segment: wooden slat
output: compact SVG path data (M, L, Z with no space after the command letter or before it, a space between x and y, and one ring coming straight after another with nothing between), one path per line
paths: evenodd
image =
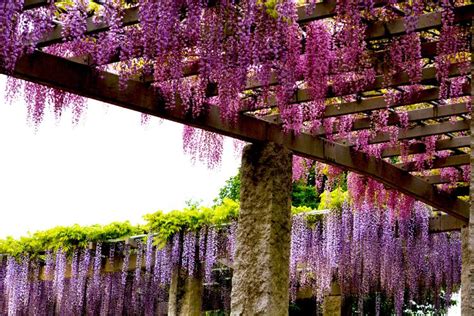
M387 104L383 96L379 96L358 101L326 106L324 117L331 117L375 110L387 108ZM411 100L406 100L394 105L390 105L390 107L395 107L417 103L432 101L439 99L439 92L438 88L429 88L419 92L415 99ZM304 89L299 89L295 92L295 96L290 101L290 103L302 103L312 101L310 90L306 88ZM436 84L436 71L435 67L423 68L422 83L428 85ZM374 83L365 89L365 91L370 91L384 88L384 76L377 76ZM396 77L395 76L393 86L410 84L409 76L405 73ZM275 108L277 105L276 96L269 96L265 106L257 108L259 109L270 108ZM450 65L450 75L455 76L459 74L459 68L457 64ZM251 111L256 109L243 107L240 112ZM463 87L464 93L468 94L470 87ZM210 94L214 95L216 92L214 91Z
M35 9L33 8L35 8L47 5L47 4L51 3L52 0L26 0L24 1L23 10ZM6 0L9 1L11 0Z
M429 176L422 176L421 178L431 184L438 184L449 183L449 181L445 179L442 178L441 175L433 175ZM464 182L462 175L459 175L459 176L457 179L458 182Z
M434 58L437 54L437 40L432 42L427 42L421 43L421 53L422 58ZM184 66L183 72L183 76L185 77L197 75L199 72L199 61L193 61L188 64ZM371 58L375 61L380 61L384 59L387 52L386 50L382 50L371 52ZM90 64L92 60L92 56L77 56L69 59L74 61L83 63ZM155 82L153 74L146 74L145 76L139 77L134 78L134 79L148 83ZM120 53L118 52L112 55L108 61L107 64L115 63L120 61ZM273 73L271 76L270 85L276 84L276 77ZM142 47L137 49L137 54L133 57L139 57L142 51ZM253 80L249 80L247 86L252 87L251 81ZM301 77L300 80L304 80Z
M37 47L45 47L50 45L59 43L63 41L62 35L61 35L63 27L58 23L53 30L48 34L38 43ZM124 10L122 21L123 25L126 26L130 25L137 24L139 20L139 11L138 7L132 7ZM106 23L95 24L90 16L87 20L86 25L87 25L85 34L90 35L96 34L101 32L108 31L109 27Z
M404 19L398 19L389 23L377 22L369 25L366 32L366 38L371 39L377 39L405 34L406 32ZM416 31L421 31L431 29L441 25L441 15L440 11L435 13L432 13L421 15L418 19L416 27ZM468 5L454 8L455 16L455 23L464 22L469 22L472 18L474 13L473 9L474 7L473 3Z
M447 121L442 123L429 125L418 126L404 130L400 130L398 137L398 140L403 140L423 137L444 134L448 133L464 131L469 130L470 126L470 120L460 120L462 121L451 122ZM368 142L374 144L379 143L386 142L390 141L390 135L387 133L378 133L376 137Z
M469 196L470 191L468 186L458 186L454 188L450 193L451 194L455 196Z
M457 155L449 156L445 158L435 158L432 163L432 166L428 169L436 169L440 168L457 166L466 165L470 163L470 154L461 154ZM399 163L394 165L406 171L417 171L415 164L415 162L410 162L405 164L403 163ZM423 168L426 169L428 168Z
M279 126L260 121L250 117L239 116L233 124L221 120L219 111L217 107L211 107L207 113L198 119L194 119L184 112L184 106L178 101L175 107L171 109L166 107L162 97L155 91L143 83L131 81L125 89L119 90L119 76L90 69L89 67L39 52L21 57L18 62L13 75L18 78L31 81L60 89L80 95L163 118L243 140L253 142L268 141L281 144L301 156L329 163L370 177L438 209L446 212L464 221L468 221L469 213L469 207L468 203L443 193L438 192L434 187L421 179L382 160L354 151L349 147L327 141L320 138L304 134L297 136L290 134L283 133Z
M366 34L366 39L370 40L388 36L399 35L405 32L404 19L402 18L391 22L385 23L373 23L368 26ZM441 23L440 13L431 13L420 16L417 26L415 30L418 31L439 27ZM309 16L302 13L298 22L305 23L309 21L329 17L328 12L331 6L324 2L317 4L314 11ZM42 47L63 41L61 35L62 29L62 25L57 25L53 31L40 41L39 47ZM455 12L456 22L469 21L472 17L474 5L467 5L462 7L456 8ZM124 10L123 18L123 25L132 25L139 22L138 6ZM97 25L92 22L92 18L88 18L86 34L90 35L109 30L108 25L104 24Z
M433 119L438 119L455 115L468 114L469 112L465 103L459 103L450 105L407 111L408 119L410 123ZM352 130L357 130L370 129L372 126L372 119L367 117L365 118L356 119L353 123ZM399 118L397 113L391 112L388 118L388 125L399 125ZM270 116L270 118L265 117L262 119L268 120L269 118L272 122L281 123L278 113ZM328 132L322 127L313 133L319 136L328 134ZM337 134L338 130L337 127L335 126L332 132Z
M438 216L430 218L429 227L429 231L432 233L437 233L453 231L457 231L461 229L462 227L466 227L466 223L463 222L451 216L447 215L438 215Z
M436 71L435 67L429 67L423 69L422 75L422 79L421 83L427 85L432 85L437 84L436 77ZM294 98L289 102L294 103L298 103L307 102L311 101L310 89L298 89ZM410 83L410 77L405 73L400 75L393 78L393 82L391 86L406 85ZM384 76L377 76L374 83L366 88L365 91L369 91L381 89L386 87L384 84ZM459 69L457 64L455 64L450 66L450 75L453 76L459 75ZM353 111L345 110L337 111L337 115L341 115L355 113L360 112L356 107ZM268 107L275 107L277 103L275 97L270 97L268 103ZM433 94L431 94L432 100L436 100L440 96L436 96ZM385 101L382 101L384 97L379 97L378 102L382 102L386 105ZM380 103L377 103L380 105L375 108L379 109L382 108ZM433 93L435 91L430 89L430 93ZM423 103L423 95L420 99L421 99ZM354 105L358 105L356 101ZM426 99L430 100L428 97Z
M459 136L461 137L456 137L448 139L444 139L436 141L436 150L439 151L443 150L461 148L470 146L470 136ZM413 144L407 149L407 154L411 154L424 153L426 149L424 144L421 143L417 144ZM385 149L382 153L382 157L386 158L388 157L401 156L400 150L397 146L397 148L391 148Z

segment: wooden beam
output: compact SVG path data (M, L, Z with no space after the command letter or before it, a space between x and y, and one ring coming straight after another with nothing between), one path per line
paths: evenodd
M436 77L436 68L434 67L423 68L422 75L422 79L421 83L427 85L433 85L437 84ZM290 102L293 103L297 103L308 102L312 100L310 90L306 88L302 89L298 89ZM393 77L391 86L393 87L401 85L406 85L410 83L410 79L408 74L404 73ZM384 76L382 75L376 77L374 83L366 88L365 91L369 91L381 89L387 87L384 83ZM434 89L428 89L429 91L424 90L420 92L421 96L421 102L427 101L431 101L439 99L439 95L434 95ZM373 109L379 109L383 108L382 105L387 103L383 100L383 96L376 98L375 104L371 101ZM341 115L362 112L357 107L352 109L352 111L346 110L341 106L341 111L337 110L337 115ZM456 64L450 66L450 75L453 76L459 75L459 66ZM268 107L276 107L277 104L275 96L270 96L267 103ZM353 103L356 107L361 101ZM430 95L423 96L424 93L428 94ZM250 109L243 109L243 111L248 110L252 110ZM334 96L334 94L330 94L329 96ZM253 87L247 87L250 89ZM332 116L336 116L336 114Z
M417 126L404 130L400 130L398 137L398 140L403 140L443 134L455 132L465 131L470 129L470 120L462 120L454 122L447 121L442 123L436 124ZM369 143L374 144L379 143L386 142L390 141L390 135L384 132L382 133L378 133L376 137L369 141Z
M443 150L461 148L470 146L470 136L462 136L446 139L438 140L436 143L436 150L439 151ZM408 154L412 154L423 153L427 150L425 144L419 143L410 145L407 151ZM401 155L399 147L395 148L389 148L385 149L382 153L382 157L386 158L387 157L392 157Z
M440 168L457 166L466 165L470 163L470 154L461 154L459 155L455 155L444 158L435 158L432 163L432 166L428 169L436 169ZM394 165L406 171L417 171L416 163L412 161L407 163L399 163ZM423 168L426 169L428 168Z
M456 196L469 196L470 192L470 190L469 186L457 186L449 193Z
M386 37L391 37L397 35L401 35L406 33L404 18L403 18L390 22L378 22L368 25L366 33L366 38L371 39L378 39ZM416 27L416 31L423 31L441 26L441 12L435 12L433 13L423 14L418 19ZM454 8L455 17L454 22L457 23L470 21L474 15L473 4Z
M422 58L431 58L437 55L437 46L438 42L433 42L421 43L421 48ZM183 70L183 76L191 76L199 74L199 61L193 61L186 65ZM256 78L248 78L246 85L246 89L253 89L258 88L263 86L261 82ZM387 54L387 50L373 51L370 56L374 60L383 60ZM276 85L278 82L276 73L272 71L270 77L268 84L271 85ZM153 74L149 74L140 79L147 83L151 83L155 81ZM118 53L113 55L109 61L109 63L119 62L120 53L119 55ZM90 59L82 57L84 62ZM210 93L215 95L216 91L215 90ZM302 76L299 80L303 80Z
M427 120L434 120L446 117L470 113L465 103L459 103L450 105L435 107L429 107L429 108L407 111L408 121L412 123ZM371 118L367 117L365 118L356 119L353 123L352 130L356 131L357 130L370 129L373 123ZM391 112L390 111L388 119L388 125L390 126L399 124L399 117L397 113ZM269 120L276 123L281 123L279 114L274 114L272 115L263 117L262 119ZM314 135L327 135L328 133L322 126L316 132L315 130ZM338 131L336 125L333 129L332 133L337 133ZM448 126L449 130L453 126Z
M421 43L421 50L422 58L434 58L437 54L437 49L438 41L433 41L431 42L427 42ZM183 76L185 77L197 75L199 72L199 61L192 61L185 65L183 71ZM92 64L92 57L89 55L84 55L68 58L71 60L77 62L84 63L90 65ZM384 60L388 50L379 50L371 53L371 58L375 61L379 61ZM141 81L148 83L155 82L153 74L147 74L143 76L137 76L132 79L136 80ZM118 51L117 53L113 54L107 62L107 64L115 63L120 61L120 52ZM277 83L276 77L272 72L270 83L272 85ZM139 57L142 53L143 47L139 47L136 54L132 57ZM258 80L250 79L247 86L252 87L252 80L256 82ZM300 80L304 80L301 77Z
M386 23L370 23L366 32L366 40L378 39L382 37L405 34L405 23L403 18ZM306 23L310 21L329 17L334 15L334 11L335 5L327 2L322 2L317 4L312 13L308 15L303 10L303 8L299 9L299 23ZM420 31L441 26L441 13L430 13L420 16L415 31ZM51 45L62 41L62 26L58 25L38 43L39 47ZM474 5L470 4L465 6L455 8L455 19L456 23L468 21L472 18ZM124 10L122 22L125 26L139 23L139 11L138 7L133 7ZM87 23L86 34L91 35L106 31L110 28L107 24L94 24L92 18L88 18ZM332 0L329 2L335 2Z
M395 107L425 102L434 101L439 99L439 88L429 88L421 91L416 96L416 98L412 98L405 100L393 105L388 105L385 100L384 96L378 96L351 102L347 102L339 104L326 105L324 117L331 117L383 109L389 107ZM310 90L306 88L302 89L298 89L289 103L302 103L312 101ZM436 67L423 68L422 75L422 83L428 85L436 84ZM254 108L242 108L241 112L253 111L258 109L273 108L277 106L276 96L270 95L264 107ZM408 74L404 73L393 78L393 86L410 84L410 79ZM374 83L364 90L369 91L385 88L384 83L384 76L377 76ZM459 74L459 68L457 64L450 65L450 75L455 76ZM466 85L463 89L466 96L470 93L470 86ZM218 91L211 91L211 95L215 95ZM249 90L253 87L247 87ZM335 96L330 93L329 96Z
M440 215L430 218L429 225L429 231L432 233L439 233L453 231L459 231L462 227L466 227L468 225L467 224L451 216L447 215Z
M53 1L55 0L25 0L23 6L23 10L28 10L43 6L47 5ZM10 0L6 0L8 1Z
M183 104L178 100L176 106L169 109L162 97L155 91L143 83L132 81L123 90L119 90L119 79L117 75L90 69L86 66L40 52L35 53L21 57L18 62L13 75L18 78L46 85L80 95L163 118L250 142L270 141L283 145L299 155L327 163L374 178L388 186L465 221L469 219L469 204L459 199L437 191L434 187L421 179L386 162L353 150L349 147L327 141L320 138L304 134L296 136L292 134L282 132L280 126L263 122L247 116L240 116L232 123L221 120L218 107L210 107L209 112L196 119L185 112Z
M438 184L449 183L449 181L447 180L442 178L441 175L433 175L429 176L421 176L421 178L431 184ZM464 182L462 175L458 175L460 176L456 179L457 181L458 182Z

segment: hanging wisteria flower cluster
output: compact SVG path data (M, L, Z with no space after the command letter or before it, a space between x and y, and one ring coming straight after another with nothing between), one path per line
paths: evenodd
M217 227L203 227L198 231L182 231L177 233L163 246L154 246L154 235L149 235L145 241L139 239L134 243L98 243L94 249L77 249L68 255L60 249L55 252L47 252L42 260L24 255L19 258L0 256L0 313L9 315L26 314L40 315L53 313L63 315L79 314L98 315L114 314L153 315L166 312L170 285L177 278L196 278L202 281L208 305L229 308L229 290L224 283L219 283L219 271L229 263L234 262L236 222L227 226ZM442 298L449 301L450 295L460 286L461 250L459 233L429 234L428 222L430 211L421 203L411 204L409 216L405 216L396 208L371 207L365 202L359 207L347 204L323 216L303 213L293 216L291 237L290 272L290 299L295 300L299 290L310 288L316 300L321 301L330 290L331 282L339 282L343 297L356 297L362 301L375 293L382 294L392 302L398 315L409 302L423 302L430 297L437 305ZM217 285L223 287L218 296L213 288Z
M371 208L365 202L361 208L355 208L345 203L341 211L333 211L320 222L310 225L304 215L293 217L290 272L292 300L296 298L298 289L308 287L312 289L315 296L321 301L330 290L331 282L338 282L343 296L366 300L370 294L382 293L393 303L397 314L401 316L404 305L409 306L411 301L422 302L431 296L438 308L443 294L448 302L452 293L459 288L461 268L461 250L459 233L428 234L429 210L421 203L414 204L408 217L401 217L395 210L380 208Z
M128 5L116 0L92 6L89 0L75 0L56 6L53 1L47 6L22 11L23 0L13 0L3 6L0 12L0 41L7 44L0 49L0 67L8 73L12 72L19 57L48 41L47 34L55 27L60 31L62 42L47 43L43 51L62 57L88 58L88 64L99 69L118 73L121 87L126 87L128 79L147 80L166 97L170 109L180 100L183 104L183 109L195 118L207 112L210 104L217 106L223 120L233 123L243 109L272 107L280 115L283 131L295 133L308 132L333 140L346 139L358 149L379 158L386 147L398 147L398 135L410 125L405 109L397 109L395 115L389 109L411 104L427 87L420 84L423 78L423 65L430 61L423 54L423 44L436 44L436 53L434 57L440 97L447 105L465 96L469 66L468 28L455 23L455 9L465 1L442 1L438 4L420 0L401 3L394 1L379 3L372 1L336 1L333 18L303 23L302 12L311 15L317 10L315 1L264 1L250 0L234 1L224 0L212 1L194 0L162 1L140 0ZM357 117L353 114L325 117L328 106L343 106L347 103L359 102L364 96L363 92L381 81L387 108L376 109L367 113L373 127L360 130L353 125ZM31 83L23 88L30 103L30 116L35 124L41 123L46 101L59 93ZM365 38L372 22L401 19L407 31L383 41L373 41ZM442 27L438 36L418 33L417 24L422 13L433 11L441 15ZM107 30L94 34L86 33L91 26L109 25ZM126 15L133 8L139 23L129 25ZM301 90L307 92L308 102L295 103L295 98ZM391 86L405 73L408 80L396 90ZM68 103L79 104L74 108L81 113L81 101L68 97ZM378 144L376 138L385 133L391 141ZM452 65L460 66L459 77L451 77ZM59 100L54 105L55 111L60 112L64 104ZM16 92L19 84L11 83L10 89ZM184 133L187 142L190 134L189 130ZM306 10L299 8L304 3Z
M139 241L133 248L127 243L96 245L95 249L77 249L69 256L61 250L46 253L44 261L26 256L19 258L0 256L0 314L16 315L20 314L41 315L55 314L62 315L86 314L91 315L147 315L166 314L166 305L170 283L173 275L182 269L186 277L201 276L207 282L212 282L215 274L213 268L218 264L217 259L226 257L233 258L227 249L234 249L235 226L232 225L218 230L214 228L204 228L199 232L178 233L163 247L153 246L153 236L149 235L146 242Z

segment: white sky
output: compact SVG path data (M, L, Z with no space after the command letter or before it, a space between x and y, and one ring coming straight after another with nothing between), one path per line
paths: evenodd
M152 119L147 127L141 126L139 113L91 100L85 118L78 127L72 127L70 115L65 115L58 125L49 111L37 133L26 122L26 105L20 100L11 105L5 102L5 75L0 77L0 238L10 235L19 236L31 231L48 228L59 225L107 223L114 221L129 220L134 223L141 221L142 215L161 209L165 211L182 208L188 199L203 200L205 204L211 204L226 180L237 172L240 160L234 153L231 139L227 141L222 167L218 170L208 170L205 166L193 165L182 149L182 125Z

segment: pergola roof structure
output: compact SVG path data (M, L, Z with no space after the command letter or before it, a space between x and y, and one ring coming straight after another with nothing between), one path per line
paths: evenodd
M167 107L164 97L151 86L154 79L152 75L131 79L125 88L120 87L119 76L113 73L96 69L88 56L77 56L68 59L54 56L42 51L44 47L63 42L61 24L57 24L37 45L35 53L21 56L10 76L64 90L82 96L98 100L126 108L249 142L274 142L285 146L298 155L330 164L374 178L389 187L408 195L456 218L440 220L436 227L440 230L449 230L469 221L469 203L459 198L469 194L466 190L468 184L459 179L458 188L450 194L441 191L435 186L446 181L438 175L420 176L415 171L414 162L392 163L389 158L402 155L399 147L389 146L382 151L381 159L370 156L354 149L354 145L346 139L329 140L327 132L322 128L295 134L283 131L279 111L272 111L277 105L274 97L270 95L264 108L268 109L269 114L263 116L261 109L243 108L235 121L230 122L223 119L217 106L211 106L208 112L196 118L186 112L185 107L179 100L174 108ZM444 135L436 143L436 151L449 150L452 154L445 158L436 158L429 168L458 167L470 164L470 110L465 102L439 106L439 89L434 62L437 52L437 35L442 23L440 12L428 12L419 16L415 31L432 35L431 39L422 37L421 54L425 62L420 83L423 89L414 100L404 100L394 105L388 105L383 96L383 89L387 88L382 71L378 71L374 80L355 101L332 102L325 107L324 117L336 117L349 114L357 114L358 118L353 123L352 130L372 129L372 122L367 113L377 110L417 104L425 106L407 111L409 127L399 133L398 140L410 140L435 135ZM368 22L365 37L368 44L375 44L406 33L404 18L400 18L387 22ZM316 4L311 13L304 7L298 8L298 23L305 24L312 21L331 18L335 15L336 1L328 0ZM474 5L468 4L454 9L456 24L471 25L474 10ZM385 46L368 45L374 69L383 69ZM139 8L134 6L124 10L122 21L124 26L139 23ZM291 103L295 104L310 101L311 93L304 85L295 92ZM109 31L109 25L93 23L92 18L88 18L86 34L90 35ZM409 74L403 73L393 77L389 86L393 88L410 84ZM185 77L199 74L198 62L191 61L184 71ZM24 11L47 4L48 0L25 0ZM262 87L262 83L255 78L249 76L245 89L251 91ZM373 143L390 143L390 135L381 133L369 141ZM407 150L412 154L426 152L424 144L413 144ZM458 64L452 64L448 74L453 77L460 75ZM388 125L397 125L396 112L391 112L388 121ZM464 85L463 95L471 95L472 86ZM272 75L269 84L274 85L278 83L277 75ZM208 95L216 95L218 87L211 86ZM119 61L118 54L110 59L110 64ZM376 5L385 5L387 1L375 1ZM334 97L330 92L327 99Z

